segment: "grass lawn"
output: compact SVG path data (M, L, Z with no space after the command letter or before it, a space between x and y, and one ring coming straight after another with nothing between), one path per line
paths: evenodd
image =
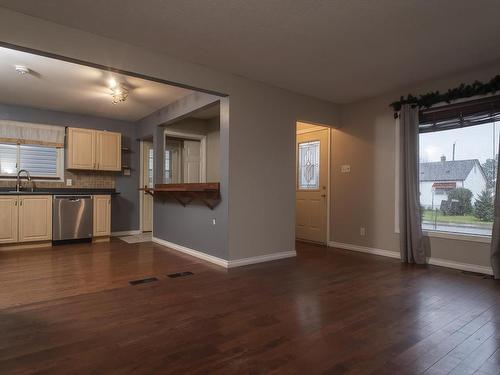
M422 210L422 220L432 222L436 221L436 213L437 215L437 222L442 223L464 224L468 224L480 226L491 227L492 222L487 222L481 221L472 215L456 216L446 216L442 214L440 210L435 211L431 210Z

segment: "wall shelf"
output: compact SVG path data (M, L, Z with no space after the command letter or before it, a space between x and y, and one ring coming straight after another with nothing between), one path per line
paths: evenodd
M147 194L154 196L162 196L174 199L184 207L193 201L198 200L202 202L211 209L214 209L220 201L220 183L184 183L180 184L156 184L154 188L140 188L139 190L143 191Z

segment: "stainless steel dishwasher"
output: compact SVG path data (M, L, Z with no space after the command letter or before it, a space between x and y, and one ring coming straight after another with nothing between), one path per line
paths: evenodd
M55 195L53 201L53 242L55 243L63 241L92 239L93 230L93 206L92 197L88 195Z

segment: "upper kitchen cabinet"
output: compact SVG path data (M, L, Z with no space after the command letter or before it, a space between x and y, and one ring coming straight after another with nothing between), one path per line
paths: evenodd
M111 171L121 171L121 133L77 128L67 128L66 169L96 170Z
M121 170L121 134L119 133L102 131L96 131L97 149L96 147L97 165L97 169L100 170L113 171L117 171Z
M71 169L83 169L87 170L92 169L96 169L96 131L91 129L69 128L67 130L66 168Z

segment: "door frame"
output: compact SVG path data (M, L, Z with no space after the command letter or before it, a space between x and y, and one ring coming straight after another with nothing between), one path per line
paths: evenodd
M173 136L173 137L200 141L200 183L206 183L206 154L207 150L206 143L206 135L189 133L184 132L165 129L163 139L163 149L166 150L166 137L169 136Z
M294 137L295 141L294 143L296 159L295 164L295 191L297 191L297 154L298 150L297 145L297 135L301 134L310 133L314 132L327 130L327 137L328 141L327 150L327 189L327 193L326 227L326 239L325 243L327 247L331 241L330 238L331 197L331 166L332 162L331 157L332 131L332 127L325 125L316 124L305 121L296 121L295 126L295 135ZM307 129L297 130L297 122L305 123L324 128L320 129L313 128ZM294 228L295 231L295 225Z
M154 142L145 140L140 140L140 150L139 183L139 188L144 188L144 159L145 155L144 148L144 142L153 143L153 158L155 158L154 151ZM145 192L140 190L139 191L139 229L142 234L143 230L143 216L144 198ZM154 226L154 220L152 220L151 227L153 234ZM152 208L152 214L154 219L154 202ZM155 171L153 166L153 182L154 180L154 175Z

